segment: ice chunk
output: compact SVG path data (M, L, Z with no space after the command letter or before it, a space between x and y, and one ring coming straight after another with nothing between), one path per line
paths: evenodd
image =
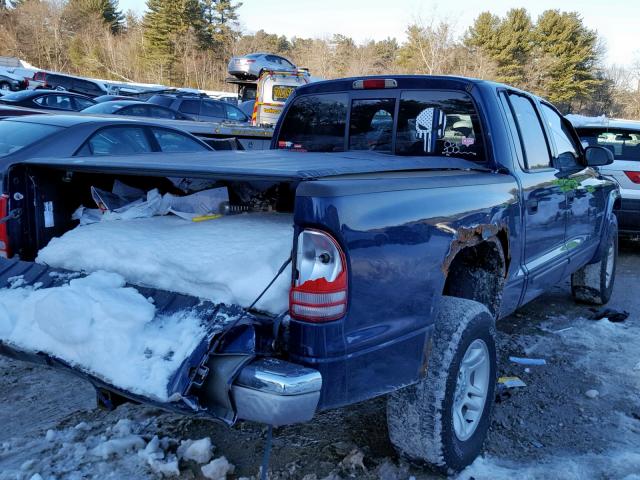
M209 463L213 455L212 453L213 447L211 440L208 436L199 440L190 440L182 441L180 446L177 451L179 458L183 458L187 460L191 460L201 464Z
M227 475L234 472L235 467L227 461L227 460L224 456L216 459L212 461L208 464L201 467L202 473L205 478L212 480L225 480Z
M145 442L139 435L129 435L125 437L111 439L103 442L91 450L90 453L105 460L112 456L121 456L128 451L135 450L139 450L145 447Z

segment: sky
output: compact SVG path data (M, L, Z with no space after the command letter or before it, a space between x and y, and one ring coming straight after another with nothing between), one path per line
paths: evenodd
M400 41L404 41L406 25L419 18L427 22L432 18L445 19L453 23L460 35L468 28L480 12L488 10L502 16L511 8L525 7L534 18L547 9L557 9L579 12L587 26L598 31L607 48L606 63L624 65L631 64L635 54L640 58L640 1L636 0L541 0L531 1L491 0L484 2L476 0L459 0L453 1L433 0L243 0L239 13L242 30L249 33L262 29L268 32L287 36L327 38L336 33L351 37L360 42L371 39L376 40L394 37ZM125 11L131 9L141 14L145 7L145 0L119 0L120 8Z

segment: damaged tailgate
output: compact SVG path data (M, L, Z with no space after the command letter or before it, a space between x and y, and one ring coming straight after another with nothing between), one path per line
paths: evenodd
M118 274L99 272L87 275L48 267L37 263L0 259L0 353L6 356L66 369L89 380L94 386L112 391L133 400L188 414L207 415L231 424L239 417L274 424L292 423L309 419L315 412L322 380L317 372L274 359L258 359L256 332L265 322L238 306L219 304L180 294L128 285Z

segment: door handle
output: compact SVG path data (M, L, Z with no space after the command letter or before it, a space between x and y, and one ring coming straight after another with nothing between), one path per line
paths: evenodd
M535 214L538 210L538 200L536 199L528 199L526 203L527 211L531 214Z

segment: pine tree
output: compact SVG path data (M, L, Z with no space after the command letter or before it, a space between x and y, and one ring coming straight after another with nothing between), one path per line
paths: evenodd
M496 64L496 80L521 87L526 86L526 66L529 62L532 48L532 37L533 25L530 17L525 8L510 10L503 19L485 11L477 17L472 27L468 30L464 40L466 46L485 55Z
M159 73L160 79L166 78L173 82L182 80L176 69L177 62L180 55L180 44L193 36L201 40L203 33L203 13L202 8L198 0L147 0L147 11L143 20L143 34L146 58L150 65Z
M124 16L118 8L118 0L69 0L65 9L68 17L68 21L74 31L80 29L87 19L93 17L103 18L104 23L108 25L113 33L118 33L122 31L124 27Z
M574 12L567 13L556 10L547 10L539 17L534 33L536 48L536 57L546 59L547 69L541 77L541 85L536 86L539 93L566 110L570 110L572 102L585 98L593 93L600 82L597 77L598 49L596 32L585 27L578 13Z
M509 11L498 27L496 34L496 44L493 59L497 64L497 73L499 81L521 87L526 87L526 71L525 66L529 63L532 46L532 35L533 25L530 17L525 8L520 8Z
M495 54L497 46L496 44L498 27L500 26L500 18L497 16L487 11L480 14L475 20L473 24L467 31L463 40L465 46L473 50L479 50L488 53Z
M204 23L205 33L210 46L217 47L227 46L235 40L239 39L238 20L238 15L237 11L242 5L242 3L235 3L231 0L201 0L201 5Z

